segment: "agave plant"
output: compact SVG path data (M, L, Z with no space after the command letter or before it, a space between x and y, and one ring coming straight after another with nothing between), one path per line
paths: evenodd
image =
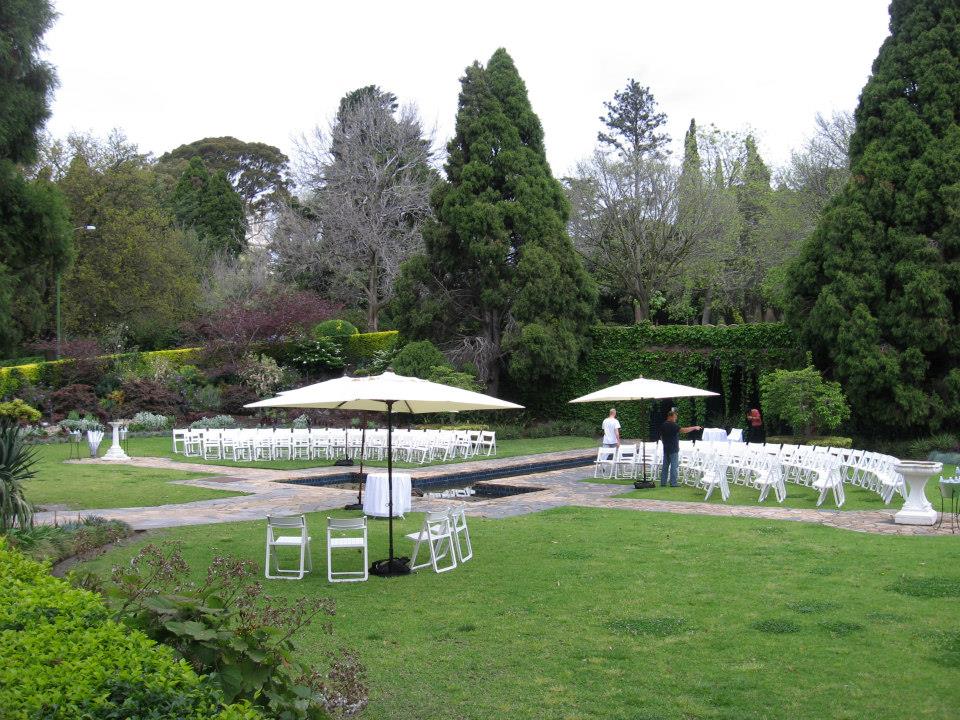
M24 528L32 527L33 519L33 507L25 495L24 482L35 476L35 448L27 444L23 435L17 425L7 421L0 421L0 534L17 526Z

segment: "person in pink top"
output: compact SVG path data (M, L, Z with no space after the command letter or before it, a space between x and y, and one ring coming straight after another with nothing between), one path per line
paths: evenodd
M761 414L757 408L753 408L748 412L746 417L748 424L748 435L747 442L758 443L764 442L762 422Z

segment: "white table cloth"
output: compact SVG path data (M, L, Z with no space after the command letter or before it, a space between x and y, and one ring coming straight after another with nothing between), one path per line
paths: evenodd
M389 517L388 490L388 473L382 473L371 473L367 476L363 501L363 510L365 515L376 517ZM393 513L394 517L402 516L411 510L411 474L393 472Z
M727 432L722 428L704 428L702 432L702 441L725 441L728 439Z

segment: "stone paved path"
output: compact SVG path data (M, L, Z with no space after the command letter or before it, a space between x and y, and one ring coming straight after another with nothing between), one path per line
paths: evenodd
M336 509L356 500L356 492L347 489L290 484L277 481L344 473L348 468L330 467L286 471L261 468L245 468L181 462L159 457L137 457L126 463L133 466L193 471L212 474L212 478L178 481L184 484L249 493L243 496L163 506L83 510L80 514L92 514L123 520L136 529L148 529L262 519L268 514L294 514ZM797 509L775 506L744 506L674 501L615 498L630 489L622 485L579 482L590 473L589 466L516 476L491 482L541 488L537 491L504 497L471 501L466 504L468 514L479 517L498 518L522 515L562 506L573 506L818 523L833 527L860 532L906 535L949 534L949 529L898 525L893 522L894 509L879 511L848 511ZM563 459L583 455L583 451L568 451L521 458L503 458L404 471L419 477L449 473L453 467L467 471L486 467L533 463L544 458ZM450 501L414 497L411 510L418 512L446 507ZM51 522L55 516L52 511L37 514L38 522ZM217 476L230 477L229 486L215 480ZM58 512L60 517L78 512Z

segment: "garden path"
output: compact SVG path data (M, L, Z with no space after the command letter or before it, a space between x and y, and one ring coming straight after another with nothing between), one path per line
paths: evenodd
M347 489L287 483L283 480L343 473L345 468L330 467L296 470L233 467L182 462L160 457L136 457L124 463L132 466L194 471L212 474L207 477L177 482L194 486L232 490L249 494L227 498L153 507L83 510L78 513L123 520L137 530L262 519L268 514L295 514L336 509L356 500L355 492ZM895 509L876 511L848 511L786 508L775 505L745 506L614 497L629 489L621 485L580 482L590 472L587 466L514 476L497 482L543 489L505 497L470 501L467 505L468 515L489 518L501 518L537 512L555 507L574 506L807 522L860 532L905 535L948 534L948 528L896 525L893 521ZM482 460L410 471L417 476L450 472L453 467L463 471L498 465L539 462L545 459L568 459L584 451L569 451L528 457ZM416 512L446 507L450 501L414 497L412 510ZM57 512L40 512L35 519L39 522L54 522ZM79 511L59 512L60 518L75 516ZM70 462L90 463L103 461L82 460Z

